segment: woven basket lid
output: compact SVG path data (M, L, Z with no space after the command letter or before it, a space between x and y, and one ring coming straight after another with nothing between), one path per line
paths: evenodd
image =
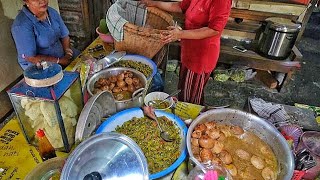
M59 64L55 63L51 63L44 61L39 64L30 66L24 71L24 75L25 81L29 86L36 87L46 87L51 86L58 83L63 77L62 67Z

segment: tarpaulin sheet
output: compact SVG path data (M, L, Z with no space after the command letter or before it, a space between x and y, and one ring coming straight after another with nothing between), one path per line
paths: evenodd
M0 178L5 180L10 179L22 179L38 164L42 162L41 158L35 146L29 145L24 136L19 124L17 117L13 117L0 131ZM66 156L66 153L60 152L62 153L56 152L57 156Z

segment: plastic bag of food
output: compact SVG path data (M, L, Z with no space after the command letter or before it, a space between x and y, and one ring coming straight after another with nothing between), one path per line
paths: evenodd
M230 174L228 172L224 167L209 163L207 164L201 164L201 166L198 165L191 170L188 176L188 180L230 180L232 179Z

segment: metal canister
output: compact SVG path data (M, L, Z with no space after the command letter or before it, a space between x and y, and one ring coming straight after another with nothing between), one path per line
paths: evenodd
M263 33L260 34L258 45L259 50L262 54L263 55L273 59L285 59L289 56L294 45L298 34L301 28L301 24L293 23L290 19L282 18L277 18L273 17L267 19L263 27L264 28Z

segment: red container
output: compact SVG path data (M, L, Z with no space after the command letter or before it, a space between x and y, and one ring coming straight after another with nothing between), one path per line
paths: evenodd
M290 0L290 3L300 4L307 5L308 4L310 0Z

